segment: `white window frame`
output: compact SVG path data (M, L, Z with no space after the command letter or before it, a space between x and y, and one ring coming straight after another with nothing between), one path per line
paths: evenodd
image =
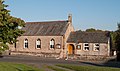
M85 43L83 44L84 48L83 48L85 51L89 51L90 50L89 43ZM86 49L85 49L87 46L88 50ZM88 46L85 45L88 44Z
M54 49L55 47L55 41L56 40L52 39L50 41L50 49Z
M30 47L28 45L28 39L25 39L24 42L24 48L26 48ZM26 46L27 43L27 47Z
M99 51L100 49L100 45L99 43L94 43L94 51ZM96 46L96 44L98 44L99 46ZM96 49L99 48L99 50Z
M41 40L38 38L36 41L36 49L40 49L41 47ZM37 47L37 45L40 45L40 48ZM39 40L39 41L38 42L38 40Z

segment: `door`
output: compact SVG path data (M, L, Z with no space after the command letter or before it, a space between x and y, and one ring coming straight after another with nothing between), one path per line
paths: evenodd
M74 54L74 45L70 44L68 44L68 54Z

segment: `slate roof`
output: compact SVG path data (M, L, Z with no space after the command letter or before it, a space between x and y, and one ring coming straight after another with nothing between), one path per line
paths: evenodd
M67 42L70 43L107 43L108 41L109 33L107 32L85 32L77 31L75 32L71 32L70 36L68 38Z
M21 29L25 31L26 32L22 35L25 36L59 36L64 35L68 26L68 21L67 20L65 21L55 21L41 22L28 22L24 25L26 26Z

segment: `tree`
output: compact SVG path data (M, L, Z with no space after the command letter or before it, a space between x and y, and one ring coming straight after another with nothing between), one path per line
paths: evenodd
M110 34L111 35L112 47L113 50L116 50L115 44L116 36L116 32L115 31L111 31Z
M115 41L115 45L117 49L117 60L120 61L120 23L118 23L118 30L116 30L116 34Z
M88 29L86 29L86 32L93 32L97 30L93 28L92 28Z
M97 29L97 30L93 28L89 28L91 29L86 29L86 32L101 32L102 30Z
M8 49L8 45L6 44L12 44L18 41L16 39L19 35L20 37L22 33L23 35L24 30L23 32L19 27L23 27L25 23L24 21L19 18L14 17L10 15L10 11L5 8L9 6L7 5L5 5L3 0L0 0L0 53L5 50Z

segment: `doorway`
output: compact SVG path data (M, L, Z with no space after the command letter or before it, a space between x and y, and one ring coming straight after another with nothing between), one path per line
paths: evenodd
M68 54L74 54L75 52L75 48L73 44L68 44Z

